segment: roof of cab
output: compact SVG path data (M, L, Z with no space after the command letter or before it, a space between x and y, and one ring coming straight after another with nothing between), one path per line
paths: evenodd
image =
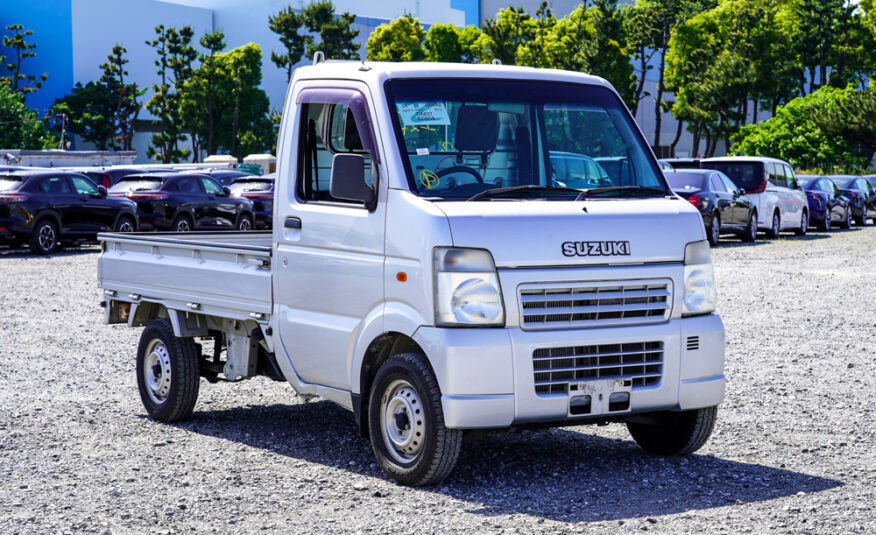
M317 64L296 69L294 79L338 79L372 81L378 81L395 78L501 78L519 80L525 79L547 81L562 81L612 87L605 79L599 77L577 72L554 69L546 69L496 64L474 64L423 62L388 62L328 60Z

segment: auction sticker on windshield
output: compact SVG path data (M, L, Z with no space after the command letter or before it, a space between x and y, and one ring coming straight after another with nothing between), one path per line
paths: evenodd
M446 108L443 102L404 102L397 104L398 110L404 124L409 126L428 125L450 125L450 120Z

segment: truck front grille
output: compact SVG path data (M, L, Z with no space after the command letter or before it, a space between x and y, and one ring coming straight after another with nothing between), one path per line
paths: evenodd
M593 283L582 283L574 285L522 285L519 290L521 325L524 330L598 327L612 325L631 325L663 322L668 319L671 311L672 283L667 279L648 281L620 281Z
M534 383L537 394L568 393L570 385L590 381L609 379L621 379L630 382L633 389L651 386L659 383L662 376L663 354L663 342L658 341L547 348L536 349L533 354Z

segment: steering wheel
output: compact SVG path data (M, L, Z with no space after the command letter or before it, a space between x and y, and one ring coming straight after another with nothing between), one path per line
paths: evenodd
M470 174L476 179L478 183L484 183L483 177L480 174L476 169L466 166L458 165L442 169L435 172L436 176L440 178L449 174L460 172Z

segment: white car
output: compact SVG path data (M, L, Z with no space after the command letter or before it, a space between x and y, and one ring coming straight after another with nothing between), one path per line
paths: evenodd
M758 229L764 231L769 238L778 238L780 231L793 231L799 235L804 235L809 225L808 203L805 194L797 188L797 180L790 165L785 161L764 157L749 157L737 156L705 159L700 162L700 168L721 171L730 178L738 187L742 188L757 207L758 219L757 223Z

